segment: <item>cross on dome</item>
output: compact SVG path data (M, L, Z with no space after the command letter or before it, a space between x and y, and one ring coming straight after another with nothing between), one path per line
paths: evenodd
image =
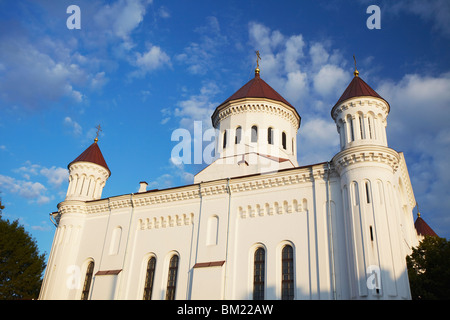
M96 134L96 138L94 140L95 143L97 143L100 130L101 132L102 130L100 124L96 126L97 131Z

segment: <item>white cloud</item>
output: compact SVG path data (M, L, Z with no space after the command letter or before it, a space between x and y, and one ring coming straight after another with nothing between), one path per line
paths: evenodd
M385 81L381 83L377 91L381 95L391 104L390 123L394 132L403 133L410 131L421 131L436 134L443 128L447 128L450 118L450 114L447 109L450 104L450 72L436 77L426 76L422 76L415 74L407 74L397 83L390 81ZM406 142L412 142L409 138Z
M171 16L169 11L166 6L161 6L158 11L160 17L163 18L169 18Z
M146 10L147 5L153 1L135 0L119 0L111 4L106 4L100 8L98 12L94 17L95 21L101 29L111 35L121 38L127 42L130 41L130 34L143 20Z
M89 74L84 71L80 66L74 63L67 57L59 59L56 54L48 54L24 38L14 38L7 35L0 36L2 44L2 50L0 50L0 60L5 67L0 78L0 98L15 103L19 103L29 108L38 108L44 106L47 101L56 101L64 97L68 97L75 102L79 102L83 101L83 95L79 90L75 89L74 85L81 85L89 78ZM63 49L63 44L46 39L45 43L50 43L55 50Z
M445 36L450 36L450 2L447 0L429 0L425 1L421 0L400 0L392 4L388 3L391 6L384 12L391 12L395 13L402 12L407 12L418 15L424 20L432 22L435 30L441 31Z
M377 92L390 103L391 109L388 119L387 133L389 146L399 151L404 151L416 199L421 207L421 212L428 215L424 216L429 224L433 226L437 233L450 229L450 221L446 218L450 209L450 198L447 193L450 188L450 170L448 170L448 160L450 156L450 130L448 124L450 120L450 114L447 109L450 104L450 72L432 77L413 74L405 75L399 82L385 81L377 88Z
M193 74L205 75L210 69L218 67L218 61L214 59L215 55L219 53L220 48L224 46L227 42L227 37L221 33L221 30L219 22L217 18L213 16L206 17L206 24L194 30L201 36L198 42L192 42L184 48L183 53L177 55L176 58L177 61L188 65L188 71Z
M307 95L309 90L308 85L308 77L306 73L297 70L297 71L288 72L286 80L283 85L284 87L284 97L289 101L295 102L300 100Z
M339 67L335 65L326 64L320 68L320 70L314 77L314 88L317 92L323 96L333 95L334 97L338 97L342 94L342 90L350 81L350 74Z
M46 167L26 161L24 165L12 171L15 173L21 175L23 179L18 179L10 176L0 175L0 190L18 195L31 201L40 204L46 203L55 198L53 196L47 196L47 187L43 184L42 177L44 177L46 181L57 192L68 179L68 170L64 168L52 166L50 169ZM41 180L41 181L32 181L34 180Z
M47 190L45 186L38 182L35 182L20 180L8 176L0 175L0 189L9 192L17 194L22 197L27 199L31 201L35 201L39 204L43 204L49 202L51 199L44 194Z
M45 168L45 167L40 170L40 174L46 177L49 183L55 188L59 188L62 184L68 180L69 174L67 169L59 167L52 166L51 168Z
M136 59L135 63L144 73L147 72L152 71L161 67L165 65L170 65L170 57L158 46L153 46L151 45L148 51L143 53L136 53Z
M105 73L106 72L102 71L95 74L95 75L91 77L90 82L91 88L95 90L98 89L99 89L107 82L107 78L105 77Z
M219 87L213 82L209 82L201 87L199 94L191 95L188 99L178 102L173 114L179 118L181 127L189 130L192 129L194 125L194 121L203 121L203 129L206 129L211 126L211 116L218 104L218 103L213 100L215 96L219 91Z
M44 232L53 230L52 226L47 221L43 220L45 221L40 221L42 222L38 225L34 225L30 227L32 228L30 229L40 231L44 231Z
M321 43L314 43L310 46L309 53L311 57L312 63L315 66L319 66L323 65L327 63L330 55L329 54Z
M288 73L294 70L299 70L300 66L298 62L303 56L303 50L305 43L302 35L295 35L288 38L285 45L284 61L285 65L285 69Z
M169 165L164 167L163 170L170 173L165 173L159 176L154 179L149 184L148 189L155 188L161 189L168 188L176 186L176 181L181 181L182 185L193 184L194 174L187 172L184 163L176 164L169 158Z
M67 116L68 117L65 117L63 122L65 126L67 126L71 131L74 136L78 136L81 135L82 131L82 127L78 123Z
M325 120L321 118L314 118L310 119L305 119L299 136L298 151L299 162L302 165L307 165L326 161L330 161L333 156L339 151L339 136L334 122L330 119Z
M271 31L269 28L260 23L254 22L249 22L249 38L251 43L257 43L258 45L257 49L266 54L272 54L275 49L284 42L285 38L278 30Z

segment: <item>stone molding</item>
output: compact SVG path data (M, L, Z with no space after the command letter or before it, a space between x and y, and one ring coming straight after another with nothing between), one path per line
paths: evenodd
M129 208L138 208L152 205L197 199L201 197L205 197L224 194L228 193L228 183L226 178L221 180L213 181L190 185L178 188L162 190L151 191L143 193L131 194L91 201L65 201L58 204L58 210L61 215L66 213L95 214L107 213L111 210L117 210ZM275 173L255 175L233 178L229 180L229 188L232 193L236 193L274 188L288 185L308 183L318 180L326 179L327 167L327 163L309 166L283 170ZM335 170L331 166L331 174Z
M347 167L353 164L361 163L365 162L369 163L373 163L373 162L385 164L389 166L393 169L393 173L397 171L399 167L400 158L398 153L394 150L387 147L372 145L368 146L359 146L351 147L340 152L333 157L332 161L337 170L339 174L341 173L343 168Z
M194 213L188 213L190 214L183 213L185 214L176 214L161 216L155 216L144 218L138 220L138 230L157 229L170 227L181 226L187 226L193 224L194 217Z
M340 117L338 116L348 109L355 107L366 107L373 106L379 109L383 114L385 119L390 111L388 104L383 100L375 97L357 97L355 98L349 99L333 107L331 113L332 118L335 120Z
M213 127L217 128L219 123L223 120L233 115L251 112L258 112L267 113L271 115L276 115L280 117L289 121L294 128L298 128L300 120L290 106L288 107L281 103L274 104L271 100L260 98L256 99L256 101L250 101L253 99L247 98L242 101L234 101L233 103L229 103L223 106L213 114L212 118L213 122Z
M102 178L106 181L109 177L109 173L106 169L99 165L93 163L87 162L78 162L71 164L69 167L69 175L73 174L77 174L80 176L84 175L87 176L91 176L93 172L94 173L95 173L99 176L104 177Z

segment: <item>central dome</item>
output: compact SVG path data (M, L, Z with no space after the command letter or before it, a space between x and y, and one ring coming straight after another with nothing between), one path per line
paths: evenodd
M243 99L251 98L256 99L267 99L275 101L280 102L290 109L295 113L299 120L298 126L300 124L301 118L294 106L292 105L285 99L274 89L261 78L259 72L258 68L255 73L255 77L249 81L216 108L211 118L214 119L220 109L222 109L227 103L238 100ZM213 125L214 127L214 120Z
M229 101L236 100L244 98L265 98L282 102L290 107L295 108L276 91L262 79L260 78L259 73L256 73L254 78L249 81L226 100L221 104L223 104Z

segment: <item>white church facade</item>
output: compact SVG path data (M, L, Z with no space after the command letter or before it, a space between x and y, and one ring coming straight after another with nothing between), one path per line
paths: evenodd
M386 128L390 105L362 80L356 70L353 79L331 111L340 139L340 150L330 161L299 167L297 162L296 137L302 120L296 109L262 79L257 67L254 78L216 108L212 116L212 123L217 132L214 162L196 175L193 184L162 190L147 190L144 181L137 193L101 198L102 190L111 173L96 141L69 165L69 185L66 199L58 205L58 211L52 214L57 226L39 299L193 299L411 299L405 257L418 242L412 211L416 203L403 154L388 147Z

